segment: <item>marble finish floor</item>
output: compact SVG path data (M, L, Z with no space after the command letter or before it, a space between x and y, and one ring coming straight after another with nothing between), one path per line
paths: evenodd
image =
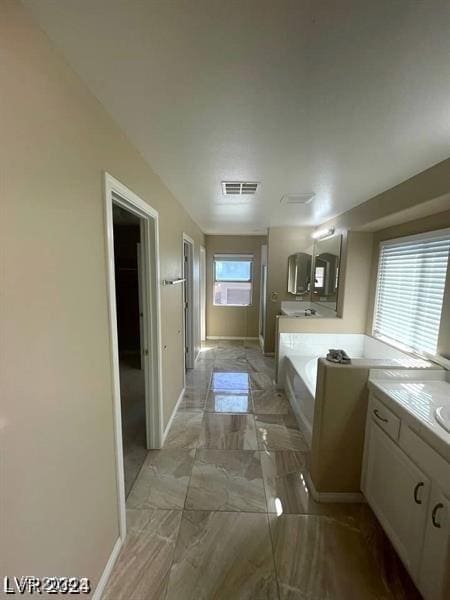
M128 534L103 597L108 600L254 600L415 599L420 597L369 508L359 504L319 504L312 499L306 483L308 448L285 396L274 387L274 360L263 356L256 342L224 341L206 342L193 370L187 374L185 392L162 450L150 451L127 500Z

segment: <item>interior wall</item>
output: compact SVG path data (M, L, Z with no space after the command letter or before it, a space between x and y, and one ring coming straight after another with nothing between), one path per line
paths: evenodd
M206 321L207 337L258 337L259 323L261 253L261 248L267 241L266 236L240 236L218 235L206 235ZM215 254L252 254L254 257L253 274L252 305L248 307L213 306L213 259Z
M447 210L450 200L450 180L449 176L450 168L450 158L437 164L352 208L321 225L326 228L334 226L336 229L349 230L365 229L374 231L386 228L395 223L401 223Z
M378 243L382 240L450 227L450 158L427 169L332 219L321 225L321 227L335 227L336 232L343 232L345 245L346 231L374 231L372 259L369 269L370 275L368 294L367 317L365 331L370 334L372 330L372 325L378 263ZM446 358L450 358L450 278L448 275L446 283L438 347L438 352ZM338 314L344 309L343 302L348 296L346 291L338 300ZM288 331L289 324L280 322L280 331ZM309 324L306 330L311 331Z
M370 290L370 296L371 300L368 311L366 330L368 334L372 334L372 326L379 257L379 243L382 241L446 228L450 228L450 209L443 212L384 229L379 231L374 234L374 247L371 271ZM444 357L450 360L450 274L448 271L446 284L438 345L438 353Z
M0 0L0 53L2 57L0 107L1 131L0 162L2 166L1 217L1 353L0 429L2 445L2 500L3 526L1 538L2 571L12 575L30 573L37 576L68 574L88 576L95 587L118 537L116 484L104 220L104 174L106 170L160 212L160 266L162 279L181 276L182 231L194 238L197 275L199 245L205 242L201 231L74 72L67 65L17 0ZM164 420L166 424L183 386L181 287L161 287L161 317Z
M275 349L275 333L276 315L280 314L282 301L295 299L296 298L287 292L288 272L288 257L292 254L310 249L312 254L312 241L311 234L314 228L308 227L274 227L269 229L268 236L267 263L268 267L267 274L266 324L264 347L265 353L273 353Z
M343 234L343 239L341 255L341 272L338 296L338 318L294 318L282 316L277 318L277 325L279 333L299 333L303 332L314 333L364 333L366 329L367 315L370 293L372 256L373 248L373 232L351 232L338 232Z

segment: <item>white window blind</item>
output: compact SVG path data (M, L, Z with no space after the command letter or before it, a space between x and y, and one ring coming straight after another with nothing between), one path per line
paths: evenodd
M380 246L380 253L373 334L391 340L420 353L436 355L446 277L449 259L450 239L450 229L426 234L382 242Z

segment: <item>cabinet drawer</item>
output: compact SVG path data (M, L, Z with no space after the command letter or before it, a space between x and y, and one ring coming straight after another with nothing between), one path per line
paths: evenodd
M400 419L390 410L375 396L371 395L368 409L371 417L393 440L397 440L399 436L400 426Z

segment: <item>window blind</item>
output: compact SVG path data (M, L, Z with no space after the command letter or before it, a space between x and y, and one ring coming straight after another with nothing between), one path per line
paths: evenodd
M446 278L449 260L450 240L450 229L427 234L382 242L380 248L376 301L373 332L375 336L387 338L420 353L436 354Z

